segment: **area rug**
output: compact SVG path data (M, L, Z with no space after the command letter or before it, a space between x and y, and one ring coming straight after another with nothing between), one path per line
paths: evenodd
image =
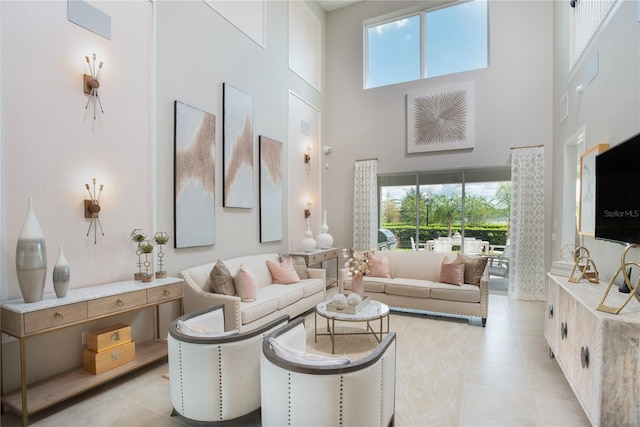
M397 348L396 373L396 425L403 426L434 425L458 425L461 412L461 400L466 362L465 354L460 354L460 349L464 349L470 333L483 328L469 325L469 318L461 318L432 316L427 314L392 311L390 319L390 329L396 332ZM336 336L335 355L345 355L354 360L364 357L372 352L378 344L376 339L370 335ZM321 336L314 342L314 313L304 317L308 351L331 355L331 342L329 336ZM343 324L341 331L363 329L366 324ZM324 330L325 325L319 320L319 329Z

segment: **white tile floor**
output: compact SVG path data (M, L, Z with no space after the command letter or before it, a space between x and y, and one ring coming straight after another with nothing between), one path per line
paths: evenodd
M446 351L435 351L428 357L416 358L423 363L431 359L435 363L442 363L458 374L459 380L449 375L438 378L424 366L411 366L401 355L403 345L412 340L402 337L401 328L411 322L421 322L421 317L393 314L391 320L392 330L398 330L398 364L396 425L401 426L588 426L589 422L554 359L549 358L547 345L543 335L544 316L544 303L516 301L502 295L491 294L487 327L479 327L479 318L470 324L448 321L438 322L438 327L428 327L428 342ZM162 376L168 369L166 363L161 362L30 417L30 424L36 426L184 426L186 422L178 417L169 417L172 409L169 396L169 381ZM0 419L0 425L9 427L22 425L17 415L7 411ZM400 373L402 369L417 369L429 384L415 382L416 376ZM405 347L406 356L414 349ZM441 353L442 360L432 359Z

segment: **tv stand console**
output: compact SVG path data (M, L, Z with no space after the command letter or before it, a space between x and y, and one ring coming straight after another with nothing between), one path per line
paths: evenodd
M551 351L550 356L555 357L565 376L592 425L597 426L619 425L640 426L640 303L630 303L617 315L596 310L606 288L606 283L591 283L586 281L571 283L567 278L548 274L546 280L546 299L545 336ZM607 299L614 305L621 305L627 295L611 291Z
M165 278L146 283L135 281L127 281L70 290L65 298L56 298L55 294L46 294L42 301L27 304L21 299L3 301L1 305L1 331L18 339L20 343L20 354L21 388L5 394L1 378L0 383L2 409L6 406L22 415L23 426L28 426L28 416L34 413L166 357L168 353L166 340L160 338L159 313L159 306L170 301L179 301L181 314L183 310L183 283L181 279L173 278ZM37 335L51 333L72 326L114 316L126 312L155 307L155 339L141 344L136 343L135 360L95 376L80 367L31 384L27 384L27 368L26 339ZM0 346L0 370L3 366L1 347Z

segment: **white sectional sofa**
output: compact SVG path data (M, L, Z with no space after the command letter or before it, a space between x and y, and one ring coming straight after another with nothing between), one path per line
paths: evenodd
M184 303L185 313L191 313L223 304L225 316L225 330L237 330L241 332L254 329L283 315L288 315L293 318L313 308L326 299L326 271L322 269L307 269L309 277L299 282L284 285L272 283L272 275L265 261L270 260L277 263L280 259L279 255L274 253L238 257L222 261L234 277L242 264L256 276L258 284L257 299L252 302L243 302L239 296L211 292L211 285L210 274L217 262L213 262L193 267L179 273L185 279L184 294Z
M481 276L478 284L464 283L460 286L439 282L443 257L456 258L457 254L449 253L440 253L425 251L377 251L376 256L386 256L389 264L389 277L373 277L369 275L364 277L364 294L369 296L392 307L413 309L467 316L480 317L482 321L482 327L486 325L488 310L488 274L486 265L481 268L482 273L475 276ZM339 270L338 284L340 293L351 290L351 279L348 275L348 268ZM466 257L472 261L468 266L470 270L465 270L465 277L470 276L472 267L477 267L484 263L477 257Z

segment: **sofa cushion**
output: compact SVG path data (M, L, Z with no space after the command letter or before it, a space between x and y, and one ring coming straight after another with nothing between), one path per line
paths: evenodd
M232 275L236 274L241 264L243 264L252 271L256 276L259 288L270 285L272 282L272 277L265 260L271 260L275 262L279 262L279 256L275 253L268 253L266 254L244 256L223 260Z
M293 267L291 258L289 258L277 263L270 260L265 261L269 270L272 276L272 283L277 284L287 284L296 283L300 282L300 279Z
M238 334L239 330L223 331L209 328L205 326L201 325L197 323L193 323L187 324L185 321L179 320L175 323L182 334L197 337L224 337Z
M319 279L306 279L308 280L303 280L300 284L303 290L303 297L308 297L322 291L326 289L326 284L325 280Z
M266 288L260 288L258 291L258 298L253 302L241 302L241 321L243 325L250 323L258 319L276 311L278 308L278 300L276 298L262 294L262 290Z
M385 283L390 279L365 276L363 280L363 286L365 292L376 293L385 293ZM344 279L344 290L351 290L351 284L352 278Z
M434 283L426 280L412 279L406 279L399 278L395 279L392 279L385 284L385 292L386 294L419 298L430 298L431 285Z
M432 299L454 301L477 303L480 303L480 288L474 285L464 284L459 287L437 282L432 284L430 292L430 298Z
M298 275L299 279L304 280L309 278L309 275L306 263L303 257L299 256L291 256L287 255L279 254L280 262L282 262L287 259L291 259L294 269Z
M273 284L263 288L262 287L259 294L261 298L267 297L277 299L277 308L282 309L302 299L304 294L304 289L301 282L291 285Z
M243 302L251 302L255 301L257 297L258 285L256 277L243 263L234 278L235 287L237 294Z
M461 256L459 255L454 259L452 260L446 257L442 260L440 276L440 282L458 286L462 286L464 279L464 262Z
M227 267L222 261L218 260L210 273L211 291L216 293L235 296L236 292L232 274Z
M463 255L462 257L464 262L464 283L479 286L487 263L487 258L483 257L472 257Z
M442 259L451 254L423 251L390 251L388 254L390 265L390 273L392 278L405 278L438 281L440 274Z
M389 260L387 254L378 252L372 258L373 263L370 263L368 277L375 277L390 278Z

